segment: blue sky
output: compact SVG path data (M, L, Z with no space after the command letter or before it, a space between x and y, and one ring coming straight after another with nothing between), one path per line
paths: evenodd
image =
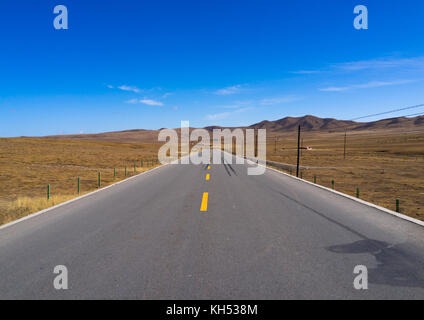
M324 117L348 119L401 107L424 103L424 2L420 0L387 1L373 0L268 1L230 0L174 1L95 0L19 1L5 0L0 2L0 136L40 135L99 132L139 128L154 129L179 126L181 120L189 120L192 126L224 125L229 126L246 125L261 121L308 114ZM53 8L61 3L69 9L69 30L53 29ZM367 5L369 12L369 30L355 30L353 8L359 4ZM423 108L409 112L424 112Z

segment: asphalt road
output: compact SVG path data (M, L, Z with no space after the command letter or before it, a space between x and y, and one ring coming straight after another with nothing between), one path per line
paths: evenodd
M424 231L423 227L270 170L261 176L247 176L247 165L228 165L180 165L168 165L77 201L1 230L0 235L0 299L273 299L424 299ZM54 268L58 265L64 265L68 268L69 290L57 290L53 288ZM368 290L355 291L353 270L358 264L368 267ZM206 208L203 198L208 193Z

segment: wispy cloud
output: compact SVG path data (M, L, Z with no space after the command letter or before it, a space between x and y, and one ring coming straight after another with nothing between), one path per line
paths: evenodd
M126 103L133 104L143 104L151 106L163 106L164 104L162 102L150 99L133 99L126 101Z
M163 97L164 99L174 94L175 93L169 92L165 93L162 95L162 99Z
M327 88L323 88L319 89L319 91L326 92L339 92L346 91L350 88L348 87L325 87Z
M350 62L336 64L332 66L335 70L336 69L348 71L357 71L375 69L401 68L415 68L424 67L424 57L402 58L390 58L383 58L366 60Z
M105 86L110 89L118 89L124 91L132 92L136 93L140 93L141 91L140 89L134 86L123 85L117 86L111 85L109 84Z
M232 86L220 89L216 91L215 92L216 95L231 95L236 94L241 92L242 88L242 86L240 85L234 85L236 86Z
M213 121L219 120L226 119L236 114L238 114L249 110L252 109L248 107L246 108L241 108L234 111L224 112L220 113L210 114L206 116L206 120Z
M290 72L290 73L300 75L307 75L323 73L346 72L381 70L408 69L412 70L424 68L424 56L420 56L416 57L408 58L386 57L378 58L366 60L352 61L348 62L338 63L328 65L316 70L302 70Z
M149 99L144 99L140 100L140 103L152 106L163 106L164 104L162 102Z
M229 117L232 113L233 112L224 112L222 113L210 114L206 116L206 120L213 121L217 120L221 120Z
M275 105L289 103L300 100L302 98L295 96L282 96L284 97L280 97L266 98L261 100L260 103L260 104L264 106L269 105Z
M330 87L319 89L320 91L327 92L341 92L350 90L355 89L360 89L375 88L389 86L406 84L409 83L414 82L414 80L398 80L394 81L373 81L361 84L357 84L353 85L338 87Z
M136 87L132 86L122 85L120 86L117 87L117 88L124 91L128 91L136 93L140 93L142 91Z
M238 104L233 104L235 105L227 105L219 106L219 108L224 109L235 109L242 108L242 106Z

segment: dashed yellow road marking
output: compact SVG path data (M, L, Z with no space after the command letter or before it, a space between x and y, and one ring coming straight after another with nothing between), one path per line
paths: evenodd
M206 177L206 181L209 181L210 179L210 174L207 174Z
M209 171L211 167L209 166L207 168Z
M205 212L207 211L208 201L208 193L206 192L202 194L204 195L203 196L200 210L201 212Z

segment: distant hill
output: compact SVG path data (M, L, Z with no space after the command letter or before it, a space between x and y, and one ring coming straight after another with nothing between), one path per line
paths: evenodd
M266 129L271 132L284 132L296 130L296 128L300 125L303 131L317 131L328 132L350 130L356 131L367 130L380 130L403 129L413 129L419 127L424 128L424 116L420 116L413 118L401 117L393 118L370 122L358 122L342 120L338 120L331 118L321 118L309 115L297 118L293 117L288 117L274 121L264 121L250 126L250 128L259 129Z
M273 121L263 121L259 123L253 125L248 128L261 129L266 129L272 132L283 132L296 130L299 125L300 125L303 131L317 130L326 131L330 131L356 127L356 126L360 124L352 121L339 120L328 118L321 118L309 115L302 117L287 117L279 120Z
M130 130L111 132L92 134L84 134L62 135L57 135L44 137L44 138L59 139L89 140L93 140L115 142L126 142L130 143L145 142L157 142L157 138L159 130L150 130L137 129L133 130Z
M348 130L357 132L364 131L391 130L414 130L420 128L424 128L424 116L420 116L412 118L402 117L393 118L370 122L358 122L328 118L321 118L310 115L300 117L286 117L279 120L271 121L266 120L247 127L239 127L242 129L266 129L268 133L275 134L295 131L300 124L302 131L335 132ZM60 139L93 140L116 142L126 142L130 143L141 142L149 142L154 143L158 142L157 138L160 130L150 130L137 129L121 131L92 134L85 134L63 135L49 136L43 138ZM204 128L211 132L215 129L224 129L224 127L214 126ZM176 132L180 133L179 127Z

